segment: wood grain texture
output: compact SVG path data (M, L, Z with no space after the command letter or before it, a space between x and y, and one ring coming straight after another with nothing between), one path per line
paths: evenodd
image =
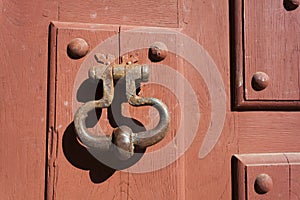
M246 188L244 187L246 183L245 176L246 176L245 171L245 167L242 161L235 155L233 155L231 161L231 172L232 176L231 180L232 186L231 191L232 189L232 200L234 200L245 199L246 193Z
M56 31L52 34L56 35L56 49L51 56L56 58L56 62L51 67L55 73L51 78L56 80L55 85L51 92L54 98L50 100L55 104L50 111L54 117L50 125L53 129L53 137L49 139L53 142L49 142L50 148L56 148L54 153L48 152L49 159L48 192L48 199L96 199L100 196L106 199L125 199L124 190L126 187L122 181L121 172L117 172L96 160L88 151L88 150L77 141L73 122L73 115L76 110L72 110L73 106L79 105L86 101L93 100L99 91L93 91L94 86L91 81L86 80L88 77L88 68L80 71L82 63L84 59L74 60L69 58L66 51L68 42L77 37L84 38L89 44L91 49L95 48L100 42L112 36L118 36L119 26L91 26L56 22L53 26ZM118 46L112 44L111 49L112 52L118 52ZM108 124L106 115L102 112L101 120ZM95 119L92 119L88 121L92 123L95 123ZM81 30L84 26L88 30ZM116 37L116 44L118 44L118 37ZM111 53L104 50L103 53ZM91 58L94 58L92 54Z
M238 154L233 156L233 166L232 171L234 175L233 178L233 199L237 199L241 200L246 199L287 199L294 200L299 199L299 167L300 155L298 151L294 153L275 153L253 154ZM268 174L271 178L273 183L273 187L265 194L257 194L255 189L254 184L256 177L260 174Z
M300 41L297 36L300 32L298 22L300 18L300 13L298 9L293 12L290 12L285 9L282 1L264 0L253 0L255 1L244 0L244 11L245 15L244 22L244 46L245 50L244 54L245 62L245 94L247 100L299 100L299 47ZM262 71L268 74L270 78L270 84L266 89L257 92L252 89L251 84L252 75L258 71Z
M0 105L0 133L1 137L0 146L0 198L4 200L7 199L44 199L45 181L46 124L47 118L46 112L47 102L47 95L48 31L49 21L56 19L57 7L56 1L10 1L2 0L0 3L0 56L1 60L0 71L1 82L0 91L1 96Z
M203 79L190 63L179 57L171 58L179 61L175 69L189 81L196 93L197 97L197 103L201 112L201 119L197 133L192 144L188 150L181 158L167 168L159 171L146 174L129 174L129 195L130 199L136 199L140 197L145 189L138 186L148 182L150 190L154 193L142 198L155 198L162 199L166 198L171 199L229 199L231 196L230 185L230 159L232 152L236 151L236 143L235 132L232 126L234 119L232 115L228 114L226 118L224 129L218 143L210 154L205 159L199 159L199 151L205 135L210 125L211 100L208 94L209 92ZM201 2L196 2L185 1L183 7L182 15L184 22L179 22L182 26L182 32L188 34L192 39L196 39L202 47L204 47L213 58L217 65L223 79L227 96L229 102L229 58L228 52L225 47L228 41L224 32L228 34L228 27L224 21L225 19L227 6L226 2L220 6L220 2L212 1L208 4ZM144 33L136 36L141 44L150 37L143 37ZM162 72L155 74L155 76L170 79L167 73ZM121 43L128 43L128 48L135 41L123 41L121 31ZM161 92L158 90L153 92L158 96ZM163 61L163 64L170 64L173 62ZM173 180L165 178L169 174L170 178L174 177ZM169 95L164 94L161 98L164 98ZM187 103L189 95L185 95ZM182 93L187 94L183 87ZM175 115L177 122L180 117ZM230 109L229 103L225 105ZM176 194L172 192L177 188ZM215 27L211 24L219 24ZM160 41L160 37L157 37L157 41ZM184 51L180 48L176 51ZM203 19L198 22L198 18ZM170 100L166 98L166 103ZM175 105L170 104L170 108ZM220 154L224 156L220 159ZM213 186L218 184L218 188ZM169 191L165 191L169 186ZM184 126L188 129L189 125ZM208 33L214 32L214 35ZM175 175L172 171L176 171ZM177 186L173 184L177 182ZM213 42L218 39L218 42ZM180 82L181 86L184 83Z
M244 154L234 155L233 164L235 165L233 173L236 175L233 180L234 190L233 189L234 194L233 199L236 200L257 199L261 200L268 199L289 199L290 185L289 181L290 171L290 166L286 155L282 153L278 153L276 154ZM257 194L255 187L255 179L261 174L266 174L271 177L272 183L272 187L267 193L263 194Z
M291 200L296 200L300 198L300 159L300 155L299 150L298 152L292 153L285 153L285 155L287 159L290 166L289 179L290 188L289 192L289 196Z
M251 153L274 152L295 152L299 151L300 143L299 136L298 132L300 127L299 121L300 117L300 113L296 112L243 112L238 114L235 126L238 134L239 148L239 153Z
M200 125L200 130L197 134L197 136L193 142L192 146L188 150L185 155L186 159L185 172L185 199L231 199L231 164L230 162L232 154L236 151L236 147L237 139L234 134L235 133L234 128L232 125L234 119L232 115L228 114L226 118L226 122L221 136L218 142L211 153L204 158L200 159L198 155L199 155L199 145L202 141L207 129ZM200 122L205 123L204 120ZM222 158L219 156L222 155Z
M247 189L246 188L247 193L247 197L246 199L256 200L273 199L284 200L289 199L289 167L288 163L284 164L285 165L275 163L274 165L259 166L259 164L255 165L247 165L246 169ZM265 194L260 194L256 192L255 187L255 182L256 178L261 174L266 174L271 177L273 184L273 186L270 191Z
M163 63L168 65L186 78L196 93L197 104L201 112L201 119L199 128L196 136L186 154L172 164L160 170L148 173L138 174L124 173L120 172L122 187L115 179L116 173L108 180L103 183L103 188L106 182L112 181L110 184L112 188L120 188L122 194L120 198L138 199L142 197L148 199L162 199L166 198L179 199L197 199L206 197L214 199L228 199L231 195L230 184L230 158L232 153L236 151L236 141L234 127L232 127L234 119L233 115L229 114L226 117L225 127L219 141L216 145L212 153L204 159L199 159L199 151L205 135L208 129L211 125L210 119L211 115L211 101L206 84L203 79L190 63L179 57L174 54L170 53L167 58ZM219 2L215 1L210 4L195 3L194 11L185 12L185 19L190 21L184 25L183 32L189 34L192 38L196 38L198 43L205 48L209 49L209 53L213 58L224 81L225 89L227 96L227 102L229 102L229 53L224 48L228 42L228 27L226 26L225 19L220 12L226 15L227 4L218 7ZM152 147L147 149L147 152L155 151L163 147L169 142L174 142L174 153L176 153L176 145L183 145L186 141L182 140L178 141L172 141L173 137L175 136L180 117L178 110L179 105L168 92L164 87L157 85L146 85L142 87L142 94L145 96L151 96L159 98L166 102L172 114L171 125L171 131L164 141ZM146 109L127 108L126 115L132 116L145 124L148 122L153 125L156 117L155 112L150 111L152 118L144 114L150 112ZM120 42L121 46L120 50L124 52L123 45L132 48L136 43L143 46L143 42L149 40L148 32L138 32L132 41L124 39L121 31ZM171 83L175 80L167 76L168 71L166 71L162 68L155 68L153 74L155 78L159 77ZM179 92L186 96L185 101L187 105L185 109L189 109L189 93L180 82L175 82L175 87L179 88ZM141 63L149 63L147 56L147 48L139 50L139 57ZM58 193L55 195L66 195L57 185L54 189ZM222 24L222 28L211 26L211 18L218 24ZM200 24L196 23L199 17L208 18ZM67 87L63 86L61 90L60 94L66 95ZM60 121L69 121L72 119L59 116ZM211 15L204 15L199 9L205 12L210 9ZM112 189L106 192L107 198L111 198ZM212 31L218 32L217 37L209 34ZM90 186L89 179L80 179L85 182ZM185 114L187 119L189 114L194 111L191 110ZM194 124L194 119L189 120L190 125ZM215 183L223 187L214 188ZM167 160L169 155L161 155ZM226 104L227 110L230 110L230 105ZM62 51L57 55L62 55L66 53ZM63 108L58 113L65 113ZM220 154L223 155L222 159L218 160ZM153 160L153 165L160 160ZM166 39L174 36L166 35ZM218 53L215 53L214 49L219 49ZM211 27L205 30L203 26ZM215 43L216 38L221 42ZM187 129L191 126L185 124ZM70 170L63 172L69 174ZM61 179L59 173L57 179ZM102 191L101 185L98 189ZM176 43L166 45L176 45ZM227 34L224 34L224 29ZM64 100L59 100L60 103ZM80 191L77 192L82 195Z
M299 158L297 162L298 163L295 163L291 164L290 169L290 199L292 200L296 200L300 198L300 181L299 183L300 177L300 167Z
M163 61L156 63L151 62L148 55L148 48L155 42L163 42L168 48L176 52L177 48L177 35L173 33L151 33L151 31L137 31L141 27L135 27L121 26L120 39L120 49L121 55L125 55L130 57L130 55L137 55L139 64L150 64L150 72L149 83L142 84L140 96L159 98L166 104L169 110L170 116L170 127L165 138L157 144L148 148L141 159L137 164L136 171L140 170L142 173L127 173L128 179L127 178L128 189L127 194L129 199L184 199L184 183L183 179L184 167L184 159L179 160L172 160L173 155L178 155L184 141L177 139L175 142L175 137L178 131L180 124L180 118L185 113L181 113L183 104L180 100L183 96L178 97L178 95L183 95L183 84L178 74L173 72L181 68L180 61L173 52L169 51L166 58ZM144 124L147 130L154 128L159 119L159 115L155 109L150 107L148 112L144 112L140 108L131 107L130 110L131 117L140 121ZM156 169L160 164L166 162L170 162L170 165ZM162 149L168 145L172 145L168 147L168 152ZM142 168L147 168L151 170L143 172ZM149 156L149 153L156 153L155 156ZM129 50L134 48L134 52ZM148 118L147 122L144 118ZM178 93L179 90L182 94Z
M295 23L292 19L297 19L297 12L289 12L285 11L282 2L268 1L253 1L231 0L229 4L230 6L230 32L232 79L232 110L281 110L285 111L290 110L300 110L300 104L299 97L298 70L297 58L295 58L295 45L297 40L290 40L291 37L283 33L289 29L287 24L281 27L282 20L291 22L292 30L297 29ZM270 85L264 90L258 92L253 90L251 86L252 75L257 71L254 70L266 71L270 74ZM285 40L289 42L282 44L284 48L278 45ZM262 67L270 63L274 63L274 66ZM281 35L284 39L275 39ZM279 49L277 53L274 47L274 45ZM255 62L260 62L261 64L256 65ZM245 14L245 27L244 24L244 12ZM270 49L268 45L273 46ZM252 7L258 6L257 9ZM270 15L266 18L267 13ZM266 9L266 11L261 10ZM276 56L278 54L281 56Z
M121 24L138 26L157 26L174 27L178 27L178 4L177 0L165 1L154 0L154 1L123 0L109 1L105 0L101 1L96 1L91 0L87 1L60 1L59 8L59 21L74 22L96 23L103 24Z
M226 121L221 135L215 147L205 158L199 159L198 155L201 144L208 128L210 127L209 120L211 113L210 107L204 105L205 109L201 119L200 126L195 139L192 145L185 154L185 199L231 199L231 186L230 159L233 152L237 151L236 146L237 141L235 135L237 133L232 123L234 122L234 116L228 113L226 117ZM207 51L214 61L222 77L227 97L227 110L230 111L230 81L229 76L230 72L229 59L229 46L228 1L182 1L182 15L180 18L180 24L183 32L196 41ZM203 83L199 82L200 77L196 78L194 73L189 70L189 67L186 67L185 76L189 77L190 82L196 82L195 88L199 88L200 99L205 99L208 94L203 87ZM208 98L208 105L214 100Z
M1 70L0 133L2 137L0 144L0 199L167 199L231 199L234 195L231 190L230 157L235 153L300 152L299 125L300 116L298 112L231 112L230 97L230 83L228 2L219 0L203 1L182 0L174 1L96 1L62 1L58 2L0 0L0 24ZM95 24L90 23L114 24L137 26L152 26L174 28L186 34L201 45L214 60L224 82L227 98L227 112L225 125L222 134L212 152L204 158L199 159L199 150L208 129L211 125L211 101L205 81L188 62L171 53L163 63L170 65L188 80L195 91L201 115L201 120L197 134L190 147L179 159L163 169L148 173L136 174L120 171L116 171L101 164L78 142L74 134L72 102L74 98L74 79L84 59L72 60L66 55L66 44L75 37L82 37L88 41L92 49L101 41L119 32L119 26ZM271 98L285 101L244 101L244 91L252 71L247 72L248 80L243 83L243 57L239 40L235 43L238 57L232 60L235 64L231 75L235 75L238 91L235 97L239 98L234 104L242 109L259 110L300 110L299 101L288 101L299 98L299 86L294 80L299 74L296 40L297 30L298 11L284 12L279 1L248 1L244 5L248 5L246 14L247 24L254 29L247 29L248 52L259 57L258 51L268 50L265 56L278 68L268 71L272 78L280 81L277 85L271 84L273 92L268 91L260 96L253 92L253 97L260 100ZM176 146L184 145L185 140L173 141L180 122L180 105L170 90L158 84L143 84L141 94L162 99L167 103L172 115L170 134L160 143L146 150L153 153L171 142L174 148L172 153L177 154ZM122 105L125 117L131 117L141 122L147 129L153 127L157 121L157 112L151 108L138 109ZM290 185L289 194L291 199L299 199L299 160L296 155L284 153L289 163L289 178L285 179ZM243 36L241 27L243 14L241 0L235 0L234 14L237 18L235 32L231 32L233 37L238 39ZM283 40L276 43L270 42L272 38L263 39L273 28L282 30L275 37L286 37L286 30L293 32L285 42L292 48L281 48ZM88 83L82 87L83 96L75 97L75 106L98 95L88 93L90 87L95 87ZM49 25L52 20L69 21L73 23L54 23L50 40L50 60L48 61L48 32ZM109 124L105 110L98 124L109 134L112 129ZM142 49L138 51L142 62L151 63L147 59L147 49ZM158 68L153 71L156 77L165 78L168 72ZM188 92L178 80L174 86L187 96L186 102L188 103ZM112 51L117 55L119 51L118 45L111 45ZM251 69L262 70L250 62L251 57L247 56ZM277 47L281 51L277 57L271 54ZM148 33L138 36L140 45ZM291 67L281 68L284 59ZM255 20L259 20L259 32L254 32L258 27ZM253 36L260 40L258 48ZM274 16L269 19L262 17L268 14ZM168 156L162 155L163 161L168 161ZM86 78L86 72L79 71L81 75ZM124 44L131 45L130 41L124 41ZM45 180L45 165L48 173ZM243 181L244 174L237 178ZM237 195L241 193L245 194L245 190L241 190ZM47 96L47 83L50 91ZM152 166L159 161L153 160ZM49 61L51 68L47 71ZM241 161L237 167L243 166ZM282 174L287 174L285 169ZM76 22L87 22L82 24ZM190 125L195 121L191 120Z

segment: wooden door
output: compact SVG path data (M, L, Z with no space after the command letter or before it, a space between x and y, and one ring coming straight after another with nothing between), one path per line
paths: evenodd
M299 130L300 126L299 103L299 42L297 38L299 14L298 1L286 0L265 0L193 1L189 0L137 1L130 0L116 1L12 1L0 0L1 87L1 107L0 126L2 138L0 148L0 193L1 199L184 199L299 199L300 152ZM138 95L159 99L167 105L170 115L169 130L162 141L137 153L134 159L109 163L115 157L111 152L99 154L87 147L78 139L74 125L74 115L77 109L85 103L102 97L103 89L102 82L92 82L88 76L89 67L99 64L99 60L114 63L130 62L149 65L151 71L149 81L141 84ZM125 90L121 83L115 83L115 92L113 106L89 114L87 127L97 135L100 131L110 136L114 128L125 124L137 132L154 128L160 118L156 109L150 106L137 108L129 105L124 96ZM166 58L154 61L149 48L158 41L167 47Z

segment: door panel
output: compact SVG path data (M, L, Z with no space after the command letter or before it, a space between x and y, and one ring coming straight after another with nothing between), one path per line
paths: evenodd
M211 120L218 112L211 114L214 104L210 103L215 94L208 95L212 89L206 85L211 77L202 77L197 68L188 62L187 58L178 55L184 55L182 39L178 36L180 32L165 29L161 32L155 32L156 28L144 27L112 26L56 22L52 25L51 70L50 84L54 85L51 91L51 104L50 117L53 121L53 131L49 140L49 151L48 198L61 199L67 198L82 199L86 191L91 199L101 195L109 199L116 199L128 198L137 199L141 198L148 199L197 199L201 196L212 198L225 198L230 196L230 176L222 170L230 171L230 165L223 166L224 162L230 163L230 158L236 147L236 141L233 132L227 131L232 129L233 115L227 114L220 130L220 137L212 136L217 134L213 132L207 133L213 126ZM73 114L82 103L95 98L102 90L94 90L92 94L88 94L89 90L96 86L83 86L88 80L87 72L89 67L97 64L94 58L97 53L105 53L120 56L124 60L129 59L133 56L138 57L137 64L151 64L150 83L141 84L140 95L153 97L161 99L168 107L171 114L170 129L165 139L157 145L148 148L141 158L131 167L115 171L96 161L89 152L77 141L72 121ZM158 119L157 112L150 108L139 108L129 107L123 103L120 109L113 112L118 112L130 119L123 121L118 121L115 115L112 116L117 126L133 122L126 122L133 119L140 121L147 130L153 128ZM90 45L90 53L84 58L76 60L69 58L66 50L69 42L76 37L84 38ZM159 63L149 60L149 46L158 41L164 42L169 50L166 59ZM91 127L97 124L102 126L95 131L104 130L106 134L111 134L113 125L103 108L98 124L96 119ZM204 59L202 65L208 69L215 67L214 63ZM199 52L198 56L205 58L208 54ZM189 129L193 130L194 137L188 136ZM114 38L111 42L103 41L110 36ZM221 153L227 161L217 159ZM212 187L216 182L223 186L216 188ZM204 185L203 190L199 193L198 185ZM220 144L224 142L229 145L225 149ZM116 89L115 95L125 91ZM81 92L88 97L77 96ZM197 115L201 116L201 121L197 121ZM225 111L228 105L223 101ZM213 148L214 152L207 156L207 155ZM219 87L218 92L225 92ZM200 178L195 180L195 173ZM219 171L212 175L211 171ZM141 186L147 184L147 189ZM115 189L120 187L120 193ZM146 196L142 190L147 190ZM206 153L201 155L204 148ZM207 180L214 180L207 184ZM70 176L73 181L68 181ZM96 178L94 174L101 176ZM193 44L193 40L188 38ZM97 42L101 46L96 46ZM198 127L194 131L193 127ZM76 108L72 110L72 106Z
M232 160L233 188L233 199L238 199L240 200L247 199L298 199L299 191L298 187L299 167L299 163L300 153L270 153L268 154L244 154L234 155Z
M94 58L98 53L116 56L116 62L118 62L120 43L122 47L134 42L141 47L136 51L129 51L122 48L120 52L124 60L136 55L140 64L152 63L148 58L148 48L145 48L145 42L151 44L149 32L137 33L135 38L131 36L135 33L119 33L119 26L92 25L55 22L52 26L51 33L53 42L51 56L51 81L55 86L52 90L52 107L51 116L54 116L52 124L53 128L49 144L49 153L48 198L61 199L81 199L87 197L91 199L101 196L107 199L139 198L145 195L140 190L140 186L147 184L147 194L143 199L164 198L164 197L178 199L183 193L181 183L183 179L177 171L183 171L183 161L180 165L176 160L168 160L171 154L163 154L154 156L143 157L134 165L134 169L128 169L121 166L121 169L116 171L115 168L96 159L94 154L77 141L73 121L73 116L79 106L88 101L101 98L101 85L94 85L88 78L88 68L97 64ZM99 113L89 118L87 122L89 128L93 128L95 132L102 131L109 136L116 126L126 125L133 129L151 129L158 121L157 111L152 108L140 108L128 107L122 98L123 88L116 83L116 89L114 99L116 105L111 107L112 115L107 113L109 109L104 109ZM180 117L179 109L176 103L176 98L171 98L173 94L166 88L155 81L142 87L140 95L153 97L161 99L169 107L169 111L173 114L170 121L170 130L164 141L146 151L151 152L170 144L169 153L177 155L177 145L181 145L182 140L174 143L173 138L179 125L177 117ZM84 38L90 46L91 53L87 55L87 59L71 59L67 53L67 46L72 39L77 37ZM170 54L164 62L177 69L177 59L173 59ZM154 77L168 72L163 70L152 70L150 76ZM122 45L122 40L126 34L130 34L133 41L124 40L125 45ZM169 167L158 168L155 166L165 162L170 163ZM162 38L173 37L176 41L176 35L162 35ZM134 176L130 173L147 173ZM177 87L173 80L171 84L175 84L171 88ZM157 34L151 38L160 38ZM142 123L138 127L135 123ZM165 76L163 80L169 80ZM150 168L144 165L150 164ZM129 47L136 49L133 45Z
M298 21L300 16L299 10L287 11L284 6L283 1L261 0L254 1L244 0L244 14L245 12L244 24L245 36L244 41L245 53L244 51L245 63L245 96L247 100L299 100L299 53L298 49L300 42L299 38L296 36L300 33L300 29ZM268 87L260 91L255 91L251 85L251 81L253 74L260 71L265 72L270 78Z
M233 83L234 87L233 100L233 108L239 110L299 110L299 63L297 50L299 41L296 36L299 29L297 22L299 15L299 10L287 10L284 3L289 1L275 1L269 0L259 1L237 0L232 0L230 4L231 18L231 46L233 74L234 76Z

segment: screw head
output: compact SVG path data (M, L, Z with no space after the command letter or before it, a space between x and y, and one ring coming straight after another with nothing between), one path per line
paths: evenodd
M272 190L273 186L273 182L271 177L267 174L262 173L264 174L259 174L256 178L254 185L254 190L255 188L256 193L261 194L265 194Z
M160 42L156 42L152 44L149 49L149 59L153 62L158 62L164 60L166 58L168 51L167 47L164 43Z
M73 38L69 43L67 47L67 53L70 58L75 59L79 59L83 57L87 54L89 50L89 46L87 42L84 39L80 38Z
M269 85L270 79L268 75L266 73L262 72L257 72L254 74L253 75L251 83L253 89L257 91L259 91L263 90Z
M300 4L300 0L284 0L283 3L284 7L287 11L291 11L296 9L299 5Z

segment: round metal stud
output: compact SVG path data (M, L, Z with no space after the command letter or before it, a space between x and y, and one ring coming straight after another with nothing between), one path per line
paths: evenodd
M273 186L273 182L271 177L267 174L262 173L264 174L259 174L256 178L254 185L254 190L255 188L256 193L261 194L265 194L272 190Z
M259 91L263 90L269 85L270 79L269 77L266 73L262 72L257 72L253 75L251 84L253 89L257 91Z
M70 41L67 47L67 53L70 58L75 59L79 59L83 57L87 54L89 50L89 46L87 42L84 39L80 38L74 38L74 39Z
M284 0L283 4L285 9L288 11L291 11L296 9L296 7L297 9L300 3L300 0Z
M161 61L165 59L168 53L168 51L167 47L164 43L160 42L156 42L152 44L149 49L149 59L153 62L157 62Z

